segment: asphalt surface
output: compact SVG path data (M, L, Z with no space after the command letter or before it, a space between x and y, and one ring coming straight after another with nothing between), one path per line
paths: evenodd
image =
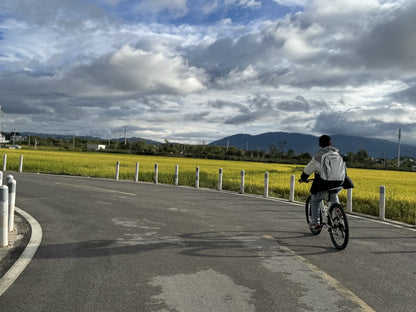
M326 232L313 237L305 225L303 206L286 202L211 190L97 179L13 173L18 183L16 205L34 217L42 226L43 236L41 244L30 263L0 298L0 311L414 311L415 304L416 252L416 231L350 215L350 241L346 250L336 252Z

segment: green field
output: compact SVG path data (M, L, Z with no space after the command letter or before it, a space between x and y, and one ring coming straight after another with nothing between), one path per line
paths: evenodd
M223 190L239 191L240 185L241 170L245 170L245 193L264 194L264 178L265 172L269 172L269 196L284 198L289 198L290 180L291 175L295 175L297 181L304 166L283 164L197 159L150 156L116 154L97 152L80 152L58 151L28 150L22 150L4 150L3 157L7 153L7 170L19 171L20 158L23 154L23 172L30 172L108 178L115 179L117 161L120 162L119 178L125 180L134 180L137 161L139 165L139 181L153 182L155 174L155 164L158 163L158 183L174 184L175 165L179 165L179 185L195 186L196 166L200 169L200 187L217 189L218 183L219 168L223 168ZM381 185L386 186L386 218L413 224L415 223L416 207L416 172L408 172L356 169L349 169L348 174L352 179L355 185L353 192L353 211L374 215L378 215L379 203L379 190ZM295 200L304 201L308 195L309 185L296 183ZM346 190L340 192L340 199L344 204L346 200Z

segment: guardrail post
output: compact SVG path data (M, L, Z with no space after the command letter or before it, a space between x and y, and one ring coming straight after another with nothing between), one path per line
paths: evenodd
M135 182L138 182L139 170L139 162L136 162L135 177Z
M352 188L348 189L347 190L347 212L353 213L352 212Z
M120 161L117 161L116 168L116 172L115 179L118 180L119 180L119 173L120 165Z
M218 186L218 191L222 191L222 187L223 173L223 169L221 168L219 168Z
M385 187L386 186L382 185L380 187L380 192L379 209L379 216L380 220L385 220Z
M3 161L3 171L2 169L3 172L6 171L7 159L7 154L4 154Z
M245 170L241 170L241 174L240 187L240 193L243 194L244 194L244 190L245 178Z
M264 197L268 198L269 186L269 173L267 172L265 172L264 183Z
M8 245L8 188L6 185L2 185L1 187L0 185L0 247L7 247Z
M19 171L21 174L23 170L23 155L20 155Z
M291 175L290 184L290 189L289 200L290 202L294 202L295 188L295 175Z
M179 165L175 165L175 169L174 180L174 185L177 186L178 184L179 169Z
M198 188L199 188L199 168L197 165L196 170L195 183L195 187Z
M155 167L155 169L154 182L155 183L157 184L158 182L158 165L156 162Z
M8 182L7 184L8 188L8 200L8 230L9 232L13 232L14 228L14 213L15 209L16 191L16 180L11 176L12 177Z

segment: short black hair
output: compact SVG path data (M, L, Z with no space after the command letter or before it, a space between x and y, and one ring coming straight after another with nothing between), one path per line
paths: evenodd
M323 148L329 146L330 146L331 139L330 136L326 135L322 135L319 139L319 146Z

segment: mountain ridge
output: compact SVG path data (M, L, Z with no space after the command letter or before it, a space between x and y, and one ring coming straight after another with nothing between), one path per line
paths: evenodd
M279 132L269 132L257 135L243 134L238 134L226 137L212 142L208 145L221 146L233 146L240 149L249 150L256 150L269 151L273 148L279 151L287 152L292 149L295 154L307 153L312 154L316 153L319 149L318 142L319 136L297 133ZM338 148L341 154L346 154L350 152L355 153L361 150L366 150L370 157L379 158L385 158L390 159L397 158L398 152L398 142L396 143L386 140L344 135L331 135L331 140L334 146ZM401 152L401 157L416 157L416 146L401 144L400 148Z

